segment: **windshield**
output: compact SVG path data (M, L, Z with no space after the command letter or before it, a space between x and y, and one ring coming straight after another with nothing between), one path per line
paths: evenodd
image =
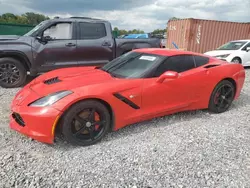
M23 35L26 36L32 36L32 34L38 30L40 28L44 26L47 22L48 21L44 21L40 23L27 33Z
M246 44L246 41L235 41L233 42L229 42L225 44L218 48L216 49L219 50L237 50L241 48L242 46Z
M115 59L102 67L101 70L103 70L107 72L116 77L127 78L140 78L155 65L158 61L163 59L163 56L134 52L129 52Z

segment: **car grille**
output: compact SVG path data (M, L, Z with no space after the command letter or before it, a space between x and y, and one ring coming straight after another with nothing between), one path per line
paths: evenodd
M12 116L15 121L21 126L24 127L25 126L25 122L24 121L20 115L20 114L14 112L13 114L12 112Z
M57 78L59 77L55 77L44 81L44 84L50 85L56 83L60 82L62 81Z

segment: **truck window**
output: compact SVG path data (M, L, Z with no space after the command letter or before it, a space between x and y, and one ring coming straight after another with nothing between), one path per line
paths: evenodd
M107 35L106 30L105 24L103 23L93 23L81 22L79 23L80 27L80 34L79 39L83 39L81 40L88 39L97 39L105 37Z
M55 25L53 25L48 28L43 32L43 35L44 37L48 36L52 38L53 39L72 39L72 24L70 23L58 23Z

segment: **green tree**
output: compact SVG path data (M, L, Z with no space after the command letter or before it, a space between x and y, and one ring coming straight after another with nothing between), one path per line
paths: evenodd
M114 27L113 31L118 32L120 36L121 35L134 34L139 34L146 33L144 31L139 29L127 30L121 29L123 30L118 29L118 27Z
M22 15L15 15L11 13L7 13L0 15L0 22L3 23L10 23L21 24L25 24L36 25L45 20L49 19L49 17L41 14L37 14L32 12L28 12Z
M28 12L22 15L22 16L26 18L28 22L28 24L32 25L36 25L45 20L48 20L49 18L50 17L41 14L37 14L32 12Z
M165 34L166 33L166 29L157 29L153 31L152 34Z
M179 20L181 18L174 17L172 17L168 20Z

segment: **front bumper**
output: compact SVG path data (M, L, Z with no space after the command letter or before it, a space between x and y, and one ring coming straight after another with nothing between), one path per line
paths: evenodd
M59 118L61 114L61 112L51 107L46 107L41 108L33 107L28 106L25 102L20 105L15 104L15 100L14 100L11 107L10 124L10 128L19 132L29 137L41 142L46 143L52 144L54 141L54 133L55 127Z
M220 60L225 61L229 63L232 63L233 56L230 55L226 57L219 57L213 56L216 58Z

